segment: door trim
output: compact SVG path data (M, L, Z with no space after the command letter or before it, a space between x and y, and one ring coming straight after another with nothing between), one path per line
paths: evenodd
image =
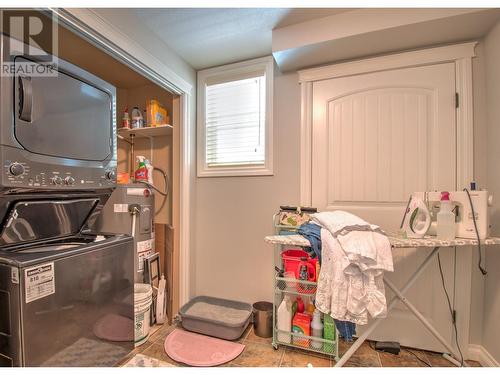
M455 63L456 91L459 96L459 105L456 111L457 141L457 171L456 189L460 190L468 186L474 177L473 163L474 159L473 134L473 99L472 76L472 58L476 56L475 51L476 41L465 43L406 52L320 67L302 70L298 72L301 89L300 165L300 205L305 206L312 206L312 144L313 124L312 120L313 102L313 82L322 80L397 69L451 62ZM470 324L470 305L472 289L472 248L459 249L461 254L457 254L455 273L461 277L456 278L455 290L460 290L454 296L454 306L459 313L457 317L457 327L459 334L459 340L465 359L468 355Z
M58 16L61 22L79 35L105 51L117 59L167 90L180 96L179 153L179 205L178 232L179 244L178 249L179 253L178 290L179 306L185 304L190 298L190 220L192 181L191 176L192 159L191 154L194 147L194 140L192 136L194 128L190 105L193 93L193 85L186 81L137 43L90 9L72 9L48 8Z
M460 99L460 104L456 111L457 131L457 190L468 186L474 175L473 166L473 101L472 78L472 58L476 56L474 50L477 42L469 42L467 43L390 55L302 70L298 71L301 88L300 171L300 204L304 206L310 205L312 201L312 104L312 86L315 81L389 70L437 64L447 62L454 62L456 74L456 89Z
M394 69L412 67L423 65L429 65L446 62L451 62L466 58L470 58L475 56L474 49L478 42L474 41L465 43L430 48L392 54L324 66L300 70L298 72L300 83L348 76Z

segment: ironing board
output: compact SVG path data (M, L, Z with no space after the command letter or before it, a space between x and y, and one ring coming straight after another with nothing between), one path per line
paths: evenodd
M414 273L410 277L401 289L397 288L390 280L384 278L384 284L396 294L388 303L387 309L388 313L394 308L398 300L402 302L442 345L447 349L449 353L442 354L446 359L458 366L461 366L459 353L442 336L405 296L405 294L423 272L438 253L441 247L477 246L478 241L473 239L467 239L457 238L453 240L446 241L427 236L421 239L406 239L392 234L387 236L393 249L404 248L432 248L432 250L425 258ZM380 319L374 319L348 350L340 359L336 364L336 367L342 367L377 327L382 320ZM273 235L265 237L265 242L276 245L310 247L309 241L301 235ZM500 244L500 237L491 237L481 241L481 245L496 245ZM468 366L465 362L463 366Z

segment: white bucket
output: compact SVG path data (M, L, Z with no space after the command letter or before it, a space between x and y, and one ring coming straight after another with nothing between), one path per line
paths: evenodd
M139 346L146 342L149 336L150 322L150 310L152 302L152 285L136 283L134 286L134 299L135 333L135 347Z

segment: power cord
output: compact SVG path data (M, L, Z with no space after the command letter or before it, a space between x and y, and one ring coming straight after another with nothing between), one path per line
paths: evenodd
M432 367L432 365L431 364L420 357L414 352L413 351L406 348L402 348L401 351L405 351L409 353L415 357L416 359L424 364L428 367ZM368 341L370 348L375 351L377 352L380 351L376 349L375 346L372 341ZM386 352L384 353L391 354L393 353ZM397 354L392 354L395 355L399 355Z
M466 187L462 190L465 191L468 197L472 214L472 217L475 230L476 236L478 243L477 245L479 258L478 265L479 270L480 270L483 275L486 275L487 273L486 269L482 266L482 254L480 240L479 232L477 226L475 213L472 201L469 190Z
M459 344L458 337L458 331L456 321L456 316L455 312L452 307L450 298L448 292L446 288L442 266L439 253L438 251L437 257L440 275L443 289L445 293L450 313L454 330L455 335L455 339L456 345L460 354L460 361L462 368L464 365L464 358Z
M424 364L428 367L432 367L432 365L431 364L420 357L414 352L406 348L402 350L404 350L409 353L413 355L416 359Z

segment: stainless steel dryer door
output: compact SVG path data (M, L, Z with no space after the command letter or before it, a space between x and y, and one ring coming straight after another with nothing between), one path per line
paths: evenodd
M20 292L22 317L23 363L26 366L70 367L75 366L89 367L100 366L112 367L124 357L134 348L133 261L134 252L132 238L125 241L113 239L85 246L92 249L75 255L63 256L55 260L46 260L35 265L24 268L20 273Z
M14 80L14 131L17 141L27 150L34 153L57 157L81 160L102 161L109 157L112 152L113 121L113 108L112 97L106 92L84 81L84 77L75 77L59 69L58 75L44 77L17 75ZM15 57L16 65L28 61L22 57Z

